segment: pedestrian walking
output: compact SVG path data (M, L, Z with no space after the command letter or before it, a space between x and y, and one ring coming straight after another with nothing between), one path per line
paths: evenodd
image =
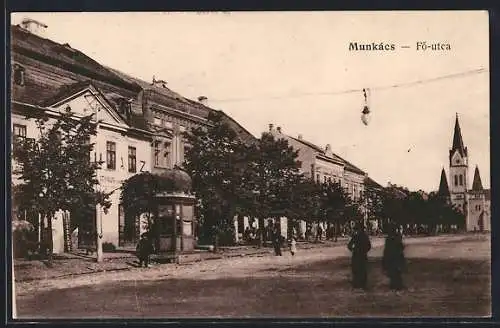
M146 233L143 233L139 242L138 243L136 248L137 256L139 260L139 267L142 267L143 263L146 268L149 266L149 258L150 256L153 252L153 246Z
M367 289L367 282L368 260L367 254L371 248L371 243L369 238L364 229L364 227L362 224L358 223L355 228L353 236L348 244L348 248L352 253L351 267L352 271L352 284L353 288L358 288Z
M406 266L406 262L404 254L404 245L402 240L402 236L398 231L394 225L390 225L385 242L382 264L384 273L387 275L390 281L390 290L401 291L404 287L402 278L402 274Z
M290 251L292 256L294 256L297 251L296 244L296 242L295 237L292 237L290 244Z

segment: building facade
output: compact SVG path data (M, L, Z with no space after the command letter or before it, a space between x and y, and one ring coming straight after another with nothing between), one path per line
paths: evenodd
M284 133L281 127L276 127L270 123L268 132L276 139L285 139L291 147L298 151L298 156L297 160L301 163L300 171L307 177L313 179L319 183L328 182L336 182L341 184L351 198L355 201L360 200L364 193L365 189L365 182L369 180L373 185L377 185L373 180L369 179L367 173L358 168L333 152L330 145L326 145L324 149L306 140L300 135L296 138L288 135ZM235 228L239 235L248 227L254 224L253 228L258 228L258 222L242 216L235 220ZM288 236L289 229L286 216L279 219L281 230L281 235ZM302 219L299 223L299 235L304 236L307 229L307 223ZM325 223L320 223L322 230L326 231L327 227Z
M298 151L298 156L297 160L301 163L300 169L303 174L319 183L330 182L337 182L341 184L349 195L354 200L358 200L362 197L365 187L365 181L368 175L363 171L333 152L329 143L323 148L305 140L300 134L297 138L285 134L282 129L271 124L268 131L277 139L284 139L288 141L288 144Z
M194 127L208 126L207 118L212 109L199 102L188 99L169 89L165 81L155 79L151 82L146 82L100 64L83 53L67 44L60 44L42 36L47 26L33 20L27 20L20 25L11 27L11 91L12 135L17 136L36 138L35 117L41 111L55 118L58 112L69 107L79 115L94 113L103 121L99 125L94 157L104 160L104 166L97 172L102 191L113 192L111 196L112 205L107 214L99 210L87 221L95 223L95 215L102 215L102 227L93 227L102 233L104 242L112 243L116 246L128 246L135 245L141 232L140 218L127 218L123 212L120 202L120 188L124 180L135 174L142 172L158 173L182 165L187 145L182 133ZM228 116L223 113L242 139L251 140L253 136ZM60 224L54 220L54 239L63 239ZM16 177L12 177L13 184L19 183ZM55 251L62 250L56 246Z
M483 188L478 166L476 164L473 180L472 187L469 183L469 163L468 150L463 141L462 134L457 113L455 123L452 146L449 152L449 184L443 167L440 184L438 193L450 201L452 205L461 211L465 216L466 221L465 223L467 231L489 231L491 228L491 203L490 190Z

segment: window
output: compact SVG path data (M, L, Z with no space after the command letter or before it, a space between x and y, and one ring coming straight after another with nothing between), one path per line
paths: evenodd
M129 146L128 149L128 171L132 173L135 173L136 171L136 148L134 147Z
M155 166L160 166L160 146L161 142L157 140L154 143L154 162Z
M16 138L20 137L22 138L26 138L27 134L27 129L25 125L15 124L13 124L13 136Z
M463 184L463 175L459 175L459 183L461 187Z
M320 174L317 174L316 179L317 183L320 183Z
M109 140L106 144L106 156L107 168L110 169L116 169L116 143L114 142L109 142Z
M324 181L323 181L326 185L327 181L327 177L325 175L323 178Z
M457 186L458 186L458 176L456 175L454 175L454 185Z
M20 86L24 86L25 82L25 68L17 64L14 65L13 79L15 84Z

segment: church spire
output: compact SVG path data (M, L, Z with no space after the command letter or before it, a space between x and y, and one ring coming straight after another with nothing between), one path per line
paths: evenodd
M462 137L461 130L458 117L458 113L456 113L456 118L454 130L452 149L450 151L450 165L451 163L451 159L456 150L457 150L462 157L467 157L467 147L464 146L464 143Z
M449 189L447 181L446 174L444 168L442 168L441 176L440 181L438 193L441 196L445 197L449 197L450 195Z
M479 170L477 164L476 166L473 179L472 190L475 191L483 191L483 188L480 176Z
M467 152L466 146L465 148L462 137L461 130L459 123L458 114L457 112L456 117L454 132L452 148L452 151L459 150L462 156L466 156Z

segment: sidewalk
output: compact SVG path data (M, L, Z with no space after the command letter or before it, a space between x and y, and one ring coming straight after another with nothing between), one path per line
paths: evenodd
M104 256L103 262L97 263L95 259L95 255L87 255L84 253L67 253L54 255L52 267L48 267L45 261L35 260L15 259L14 266L16 282L24 282L51 279L66 278L74 276L104 272L122 271L132 269L138 266L137 259L134 252L121 250L114 252L107 252L103 254ZM192 253L184 255L184 259L180 265L184 265L196 262L219 259L241 257L257 257L270 256L274 253L272 247L242 246L235 246L231 247L221 247L217 253L206 251L196 251ZM329 241L322 241L317 243L303 242L296 243L299 249L327 248L342 245L347 241L340 238L337 242ZM152 261L152 266L162 266L154 262L154 255Z

